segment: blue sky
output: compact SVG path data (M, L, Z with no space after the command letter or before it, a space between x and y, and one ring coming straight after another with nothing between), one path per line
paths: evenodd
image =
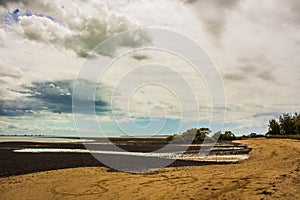
M38 1L15 0L0 2L0 134L5 135L41 134L42 135L77 136L79 131L81 136L98 136L100 131L94 125L98 124L108 136L129 135L145 135L172 134L184 131L189 128L214 125L223 130L231 130L238 135L248 134L252 132L263 133L267 131L268 120L286 112L299 112L300 54L300 3L296 0L281 1L277 0L267 0L262 3L258 0L248 1L230 0L225 4L215 0L207 1L203 0L193 1L179 0L153 1L145 0L129 1L123 0L109 1L105 0L73 1L44 0ZM93 49L102 42L121 33L144 27L155 27L173 31L191 39L202 47L213 64L208 65L217 69L223 85L213 89L207 85L212 68L205 72L208 76L199 76L190 64L180 57L165 51L141 49L153 43L152 38L146 33L126 35L117 41L119 45L107 43L103 49ZM95 115L87 114L84 109L77 114L86 123L77 129L74 120L72 103L75 97L78 102L95 104ZM117 59L105 72L100 81L92 76L102 69L100 63L113 57L121 49L135 50ZM212 104L214 90L224 90L225 106L219 107ZM80 94L73 96L73 84L77 81L80 85ZM77 78L83 68L89 69L82 80ZM202 60L202 55L191 50L191 55ZM213 114L221 119L211 118ZM141 84L146 79L148 84ZM181 42L174 40L175 45Z

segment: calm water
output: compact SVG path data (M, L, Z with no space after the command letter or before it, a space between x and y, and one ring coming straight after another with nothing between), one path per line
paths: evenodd
M25 148L21 149L14 150L15 153L90 153L95 154L118 155L140 156L147 157L155 157L171 159L182 159L186 160L207 161L215 161L213 162L222 161L235 162L244 160L248 158L248 154L234 155L210 155L202 156L197 153L171 152L163 153L151 152L147 153L139 152L115 151L105 151L99 150L79 149L56 148ZM0 142L28 142L51 143L78 143L83 142L93 144L109 144L104 142L102 143L98 141L90 139L82 139L66 138L44 137L26 137L0 136ZM219 145L215 147L211 146L211 150L220 151L230 151L241 150L245 148L244 146L231 146L229 145L225 146ZM201 146L205 147L210 145L208 144L191 144L191 146ZM189 144L176 144L180 146Z
M14 150L14 152L19 153L63 153L61 152L68 153L89 153L96 154L117 155L142 156L145 157L155 157L171 159L179 159L201 161L212 161L216 162L220 161L225 162L236 162L244 160L248 158L248 155L244 154L238 155L214 155L200 156L200 155L196 153L192 154L184 154L184 152L161 153L142 153L142 152L112 151L91 150L85 149L74 149L54 148L26 148L22 149Z
M23 137L5 136L1 136L0 139L0 143L3 142L31 142L48 143L73 143L88 142L92 142L96 140L82 139L64 138L46 137Z

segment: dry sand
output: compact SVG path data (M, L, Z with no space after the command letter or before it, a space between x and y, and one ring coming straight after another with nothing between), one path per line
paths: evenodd
M0 200L13 199L13 200L22 199L109 199L248 199L300 199L300 141L290 140L266 139L253 139L253 140L238 141L245 144L255 149L250 153L250 158L240 164L199 166L170 168L160 170L160 172L152 174L132 174L117 172L107 172L107 169L99 167L89 168L79 168L50 171L4 178L0 178Z

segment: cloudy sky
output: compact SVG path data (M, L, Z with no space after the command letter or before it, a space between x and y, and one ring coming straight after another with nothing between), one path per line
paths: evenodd
M212 123L224 124L223 130L230 130L239 135L253 132L266 133L269 118L278 117L281 113L300 111L299 101L300 95L298 87L300 82L300 2L296 0L281 1L277 0L165 0L161 1L149 0L91 0L87 1L79 0L12 0L8 1L0 0L0 134L35 134L69 136L77 136L76 123L81 136L97 136L100 131L90 124L98 123L105 134L110 136L125 135L151 135L176 133L191 127L208 126ZM202 47L219 73L223 86L212 90L207 85L207 77L199 76L191 65L179 56L166 51L142 48L153 44L152 37L146 33L128 34L118 37L120 33L147 27L154 27L169 30L190 38ZM84 103L93 103L96 111L94 115L79 109L77 115L83 121L79 122L73 120L72 98ZM119 58L106 70L102 77L92 78L96 70L105 70L99 63L104 60L113 58L119 49L134 50ZM212 92L221 89L225 92L225 106L219 107L212 104ZM117 46L109 43L101 50L95 48L109 37L117 37ZM73 91L74 81L79 85L80 93L74 96ZM91 69L82 77L78 75L84 69ZM215 119L214 114L223 116ZM221 114L226 110L226 116ZM175 44L181 42L173 40Z

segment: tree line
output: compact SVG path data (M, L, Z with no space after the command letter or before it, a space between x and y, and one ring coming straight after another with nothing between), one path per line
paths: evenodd
M300 115L299 113L296 113L292 114L283 114L279 117L278 121L277 119L273 119L269 120L269 126L268 124L269 129L267 135L266 133L267 136L278 135L291 135L300 134Z
M248 135L239 136L235 136L235 134L230 131L226 131L223 133L220 131L210 136L211 130L205 127L199 128L193 128L186 131L180 134L176 134L168 136L167 139L168 141L172 141L172 143L182 143L191 142L196 143L204 141L204 139L207 141L228 140L232 140L252 138L265 137L265 136L270 137L270 136L288 138L300 139L300 113L295 113L293 114L282 114L278 119L274 119L269 120L268 128L268 132L264 135L256 134L257 133L252 133Z
M236 136L230 131L225 131L223 134L221 131L213 134L212 136L208 136L211 132L212 131L208 128L204 127L200 128L193 128L186 131L180 134L176 134L168 136L167 139L168 141L172 141L174 143L180 143L191 142L196 143L204 141L205 138L208 141L227 140L235 140L236 138Z

